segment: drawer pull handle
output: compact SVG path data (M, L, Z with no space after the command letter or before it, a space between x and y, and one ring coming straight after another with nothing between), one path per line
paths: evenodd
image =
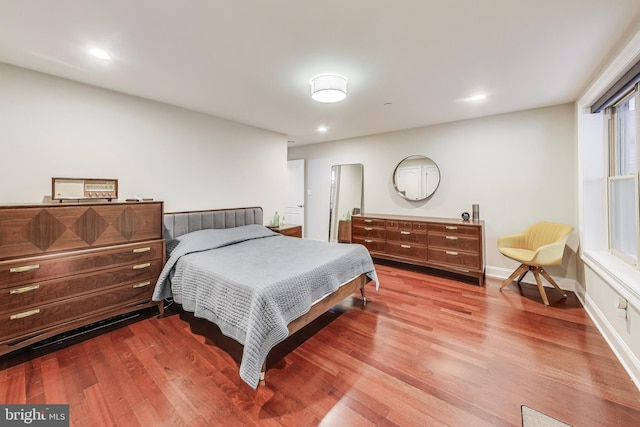
M39 269L39 264L33 264L35 265L30 265L19 267L12 268L10 269L10 273L14 273L30 271L32 270Z
M457 230L457 226L446 226L445 228L448 230Z
M150 281L145 281L147 282L138 283L140 284L133 285L133 288L141 288L150 285Z
M401 231L401 234L405 235L409 235L412 234L408 231Z
M139 248L133 249L133 253L142 253L150 251L152 249L149 247L142 247L144 248Z
M365 219L364 222L367 223L371 223L374 221L370 219Z
M446 239L451 240L456 240L459 238L455 236L446 236Z
M145 263L141 264L135 265L132 267L134 270L146 268L150 266L150 263Z
M364 230L368 231L372 231L374 229L371 227L364 227Z
M450 251L446 251L446 254L451 255L458 255L458 252Z
M412 247L409 245L404 245L404 244L400 246L403 248L409 249Z
M367 243L371 243L374 241L367 239L365 239L364 242Z
M10 316L10 320L15 320L25 318L39 313L40 311L39 309L35 309L33 310L28 311L21 313L15 314Z
M11 295L24 293L27 292L39 289L39 285L33 285L24 287L21 288L11 289L10 292Z

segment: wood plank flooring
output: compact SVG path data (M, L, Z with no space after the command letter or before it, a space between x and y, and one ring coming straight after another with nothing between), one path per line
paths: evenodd
M381 286L378 293L369 285L367 306L363 308L356 294L278 347L269 360L266 383L253 390L238 378L239 347L212 333L207 327L183 314L173 314L161 319L152 316L49 351L28 350L0 358L0 403L69 403L72 426L214 426L225 425L310 426L521 426L520 405L526 405L574 426L640 426L640 394L573 294L566 301L554 290L548 290L551 307L544 307L535 286L524 285L521 291L514 283L499 293L497 280L488 280L486 288L385 265L377 265Z

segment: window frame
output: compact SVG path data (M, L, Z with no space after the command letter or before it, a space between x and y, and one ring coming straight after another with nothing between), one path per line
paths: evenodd
M640 155L640 84L636 83L628 90L615 99L605 110L605 116L607 134L606 139L608 147L609 160L606 181L607 211L607 244L609 253L637 270L640 270ZM613 218L612 211L613 207L612 196L612 183L616 181L628 180L633 179L634 184L635 228L635 242L636 248L635 259L626 253L614 248L613 240L614 232L612 222ZM619 174L619 135L616 108L634 97L634 112L633 116L634 132L634 172L630 174Z

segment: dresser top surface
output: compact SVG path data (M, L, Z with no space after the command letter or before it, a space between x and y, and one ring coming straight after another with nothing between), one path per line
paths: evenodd
M476 221L451 218L428 217L422 216L400 215L379 214L370 213L362 213L364 214L355 215L351 218L367 218L387 220L407 221L430 222L452 224L461 225L480 226L484 226L484 220L478 220Z
M141 201L137 202L115 201L110 201L103 201L70 202L44 202L22 203L0 203L0 209L32 208L45 208L68 207L104 206L123 205L136 205L162 203L162 201Z

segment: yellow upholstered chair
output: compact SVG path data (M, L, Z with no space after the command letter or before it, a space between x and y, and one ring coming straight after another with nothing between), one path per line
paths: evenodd
M502 284L500 290L512 282L515 277L519 275L517 282L519 284L528 271L532 271L544 304L548 306L549 302L540 278L541 273L566 299L567 295L542 267L561 264L566 243L569 235L574 228L568 225L550 222L537 222L521 233L498 237L498 249L505 256L522 263Z

